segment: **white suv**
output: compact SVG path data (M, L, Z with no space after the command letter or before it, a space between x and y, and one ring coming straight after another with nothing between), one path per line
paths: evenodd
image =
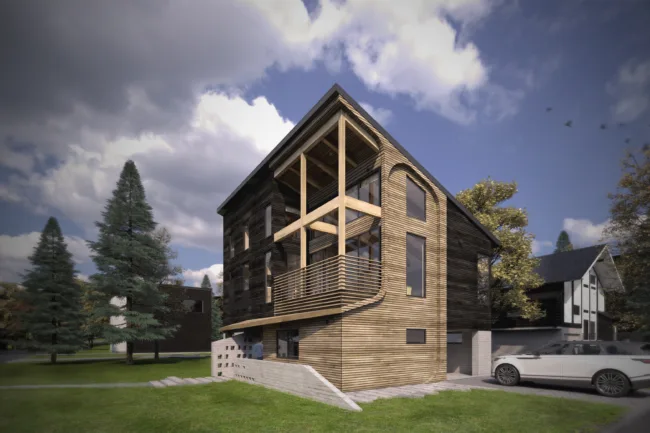
M501 385L510 386L516 385L521 381L555 384L569 386L594 387L602 395L610 397L621 397L634 390L650 387L650 343L639 343L608 341L557 341L530 353L500 356L494 359L492 365L492 375Z

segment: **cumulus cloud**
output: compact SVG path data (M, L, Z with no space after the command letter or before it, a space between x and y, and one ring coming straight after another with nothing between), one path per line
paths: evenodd
M38 231L15 236L5 235L0 235L0 281L16 282L21 280L21 276L30 266L28 258L32 253L39 240L40 236ZM64 236L69 252L73 255L73 259L76 264L82 264L90 261L90 251L87 246L85 240L76 236Z
M393 114L391 110L386 108L380 108L382 107L376 108L368 103L362 102L360 104L364 110L366 110L370 116L374 118L378 122L384 126L386 126L392 118Z
M553 242L549 241L539 241L535 239L532 243L532 254L535 255L540 255L543 253L547 253L553 245Z
M208 275L215 295L221 295L221 293L217 286L223 281L223 264L214 264L209 267L197 270L188 269L183 271L183 277L185 280L185 285L199 287L201 285L204 275Z
M604 231L609 224L609 219L601 223L594 223L587 219L581 219L565 218L563 222L563 228L569 235L574 247L585 247L609 241L604 235Z
M613 119L619 122L631 122L639 118L647 111L650 106L650 59L643 62L635 61L629 61L620 67L615 77L607 83L606 90L614 99L614 103L610 108Z

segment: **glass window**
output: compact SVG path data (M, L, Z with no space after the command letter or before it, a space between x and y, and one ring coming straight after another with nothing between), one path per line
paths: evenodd
M350 222L360 217L360 212L352 209L346 208L346 222ZM346 191L346 196L359 199L359 185L355 185Z
M249 264L247 263L243 265L243 290L249 290Z
M421 220L426 221L426 210L425 212L426 196L425 191L421 188L407 176L406 181L407 210L407 216L416 218Z
M595 286L596 284L596 275L592 274L590 274L590 284Z
M360 200L365 202L379 206L380 202L379 172L376 172L351 187L346 191L346 195ZM364 213L350 209L346 209L346 222L352 221L363 215Z
M426 329L406 329L406 344L426 344Z
M447 336L447 343L450 344L462 344L463 340L462 335L462 333L448 333Z
M265 209L265 236L268 237L272 235L272 209L271 205L268 205Z
M300 213L298 209L292 208L287 206L285 209L285 222L286 222L285 226L287 226L298 220L300 217ZM299 241L300 234L300 230L299 230L292 233L288 238L292 240Z
M183 303L184 307L187 312L196 313L203 313L203 301L199 300L183 300Z
M556 355L563 354L565 349L567 348L568 344L563 342L559 342L557 343L553 343L536 350L540 355Z
M277 331L277 358L299 359L299 331L294 329L295 330L285 330Z
M359 250L358 239L357 237L353 237L346 240L346 255L358 257L359 255Z
M232 236L228 236L228 243L230 255L231 260L234 257L235 253L234 243L232 241Z
M572 311L573 315L579 315L580 313L580 309L579 305L573 305Z
M477 260L477 293L479 302L487 305L489 299L490 277L490 258L485 255L479 254Z
M597 355L601 353L600 345L594 344L574 343L572 350L572 354L577 355Z
M407 233L406 238L406 266L407 274L406 283L407 295L421 297L425 297L425 259L426 243L424 238L422 237Z
M243 229L243 236L244 246L244 250L247 250L249 247L249 231L248 226L244 226Z
M271 262L272 252L270 251L265 254L265 277L266 299L266 303L272 302L272 279Z

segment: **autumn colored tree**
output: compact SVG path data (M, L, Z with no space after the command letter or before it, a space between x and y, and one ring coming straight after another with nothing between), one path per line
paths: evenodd
M459 192L456 197L502 244L493 251L490 263L492 271L492 277L489 292L490 303L493 311L493 320L497 320L500 314L512 310L517 310L522 318L533 320L543 317L544 313L539 307L539 303L531 300L526 291L540 286L545 282L534 270L540 261L532 256L532 242L535 236L526 231L528 220L527 212L523 209L501 205L517 193L517 182L501 182L488 178L481 181L472 188Z

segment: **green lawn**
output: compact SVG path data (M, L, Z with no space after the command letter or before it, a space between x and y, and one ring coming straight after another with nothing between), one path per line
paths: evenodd
M397 432L532 433L594 432L623 415L624 409L617 406L494 391L446 392L420 399L389 399L362 405L363 412L351 412L244 383L232 381L225 383L157 389L151 388L38 390L13 390L0 392L0 431L23 432L156 432L393 432Z
M210 375L210 358L197 359L163 358L157 361L150 359L137 359L135 365L126 365L123 360L110 359L98 361L75 361L61 362L53 365L48 363L13 363L0 365L0 385L45 384L73 384L119 382L143 382L162 379L169 376L188 377L204 377Z

